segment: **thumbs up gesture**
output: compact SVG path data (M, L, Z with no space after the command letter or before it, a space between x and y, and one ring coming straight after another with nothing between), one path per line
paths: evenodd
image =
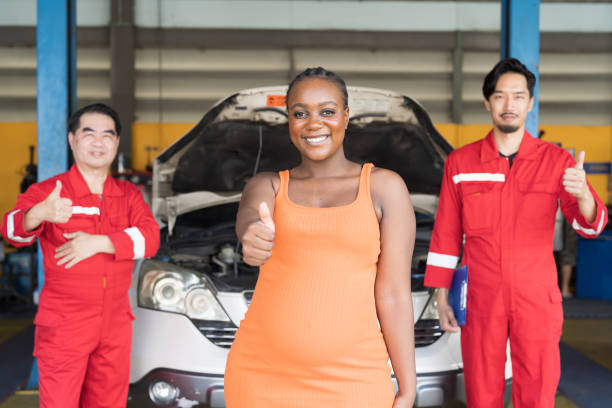
M71 200L60 196L62 185L61 181L57 180L55 187L45 200L40 203L41 209L41 218L45 221L56 223L64 223L68 221L72 214L72 204Z
M261 222L268 228L273 232L275 232L275 225L272 218L270 211L266 203L265 202L261 202L259 206L259 217Z
M252 266L259 266L265 264L272 254L272 250L274 245L275 231L275 225L269 207L265 202L261 202L258 208L258 219L250 224L241 238L243 249L243 256L244 262Z
M565 190L570 194L580 200L585 199L590 199L591 194L586 181L586 174L584 170L585 151L580 151L576 164L573 168L567 168L564 173L562 183Z
M24 218L24 227L25 231L32 231L42 224L45 221L56 223L64 223L68 221L72 214L72 204L71 200L60 196L62 185L61 181L57 180L56 185L49 195L42 201L35 205L26 212Z

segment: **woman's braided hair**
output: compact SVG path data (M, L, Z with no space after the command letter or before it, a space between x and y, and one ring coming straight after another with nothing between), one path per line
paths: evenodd
M348 107L348 93L346 85L344 81L340 76L333 72L321 67L317 67L315 68L308 68L299 74L290 82L286 95L286 103L288 103L290 93L296 83L308 78L320 78L331 82L335 84L341 92L343 97L344 108Z

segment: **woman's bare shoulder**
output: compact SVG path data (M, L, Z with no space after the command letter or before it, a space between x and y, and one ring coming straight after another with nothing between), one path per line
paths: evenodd
M402 177L396 172L388 169L377 167L373 167L371 174L371 182L372 186L376 185L389 186L389 187L393 186L397 187L402 186L406 189L406 185Z
M374 167L372 170L370 188L373 198L383 200L388 199L409 197L408 189L402 177L394 171L383 168Z
M280 175L276 172L261 172L250 178L245 187L245 190L257 189L266 188L272 188L275 194L276 194L280 185Z
M252 181L256 183L262 182L262 180L271 181L280 181L280 177L278 172L260 172L253 176L249 181L250 182Z

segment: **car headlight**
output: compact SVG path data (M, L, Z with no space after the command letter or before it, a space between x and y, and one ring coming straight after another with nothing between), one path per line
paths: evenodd
M140 307L149 308L164 311L184 314L192 319L222 321L230 322L229 317L217 299L213 285L206 277L193 271L181 268L175 265L159 261L149 260L144 262L140 276L138 294L138 302Z
M422 313L419 320L439 320L439 316L437 308L437 296L438 290L434 289L431 294L427 304Z

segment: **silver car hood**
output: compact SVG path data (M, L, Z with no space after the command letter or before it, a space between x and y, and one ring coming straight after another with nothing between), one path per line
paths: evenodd
M283 97L286 92L286 85L245 90L221 100L210 109L195 127L156 157L153 166L153 184L152 207L154 215L160 224L167 225L170 235L178 216L192 211L240 200L242 188L250 176L243 167L250 171L256 155L258 143L261 152L262 127L268 134L273 131L278 142L279 135L286 135L286 144L280 147L277 141L272 147L264 148L260 171L275 171L275 163L285 168L295 162L297 151L290 145L287 130L287 115ZM348 157L356 161L372 161L376 164L397 171L404 177L411 191L414 204L420 211L433 215L437 202L435 196L439 190L444 160L452 148L434 128L425 110L414 100L395 92L359 87L348 87L350 116L349 134L355 134L354 140L361 141L354 152L345 144ZM235 140L241 129L259 129L259 143L257 133ZM374 160L370 160L368 149L378 149ZM374 139L385 138L385 145ZM275 148L270 157L265 154ZM285 157L292 157L282 164Z

